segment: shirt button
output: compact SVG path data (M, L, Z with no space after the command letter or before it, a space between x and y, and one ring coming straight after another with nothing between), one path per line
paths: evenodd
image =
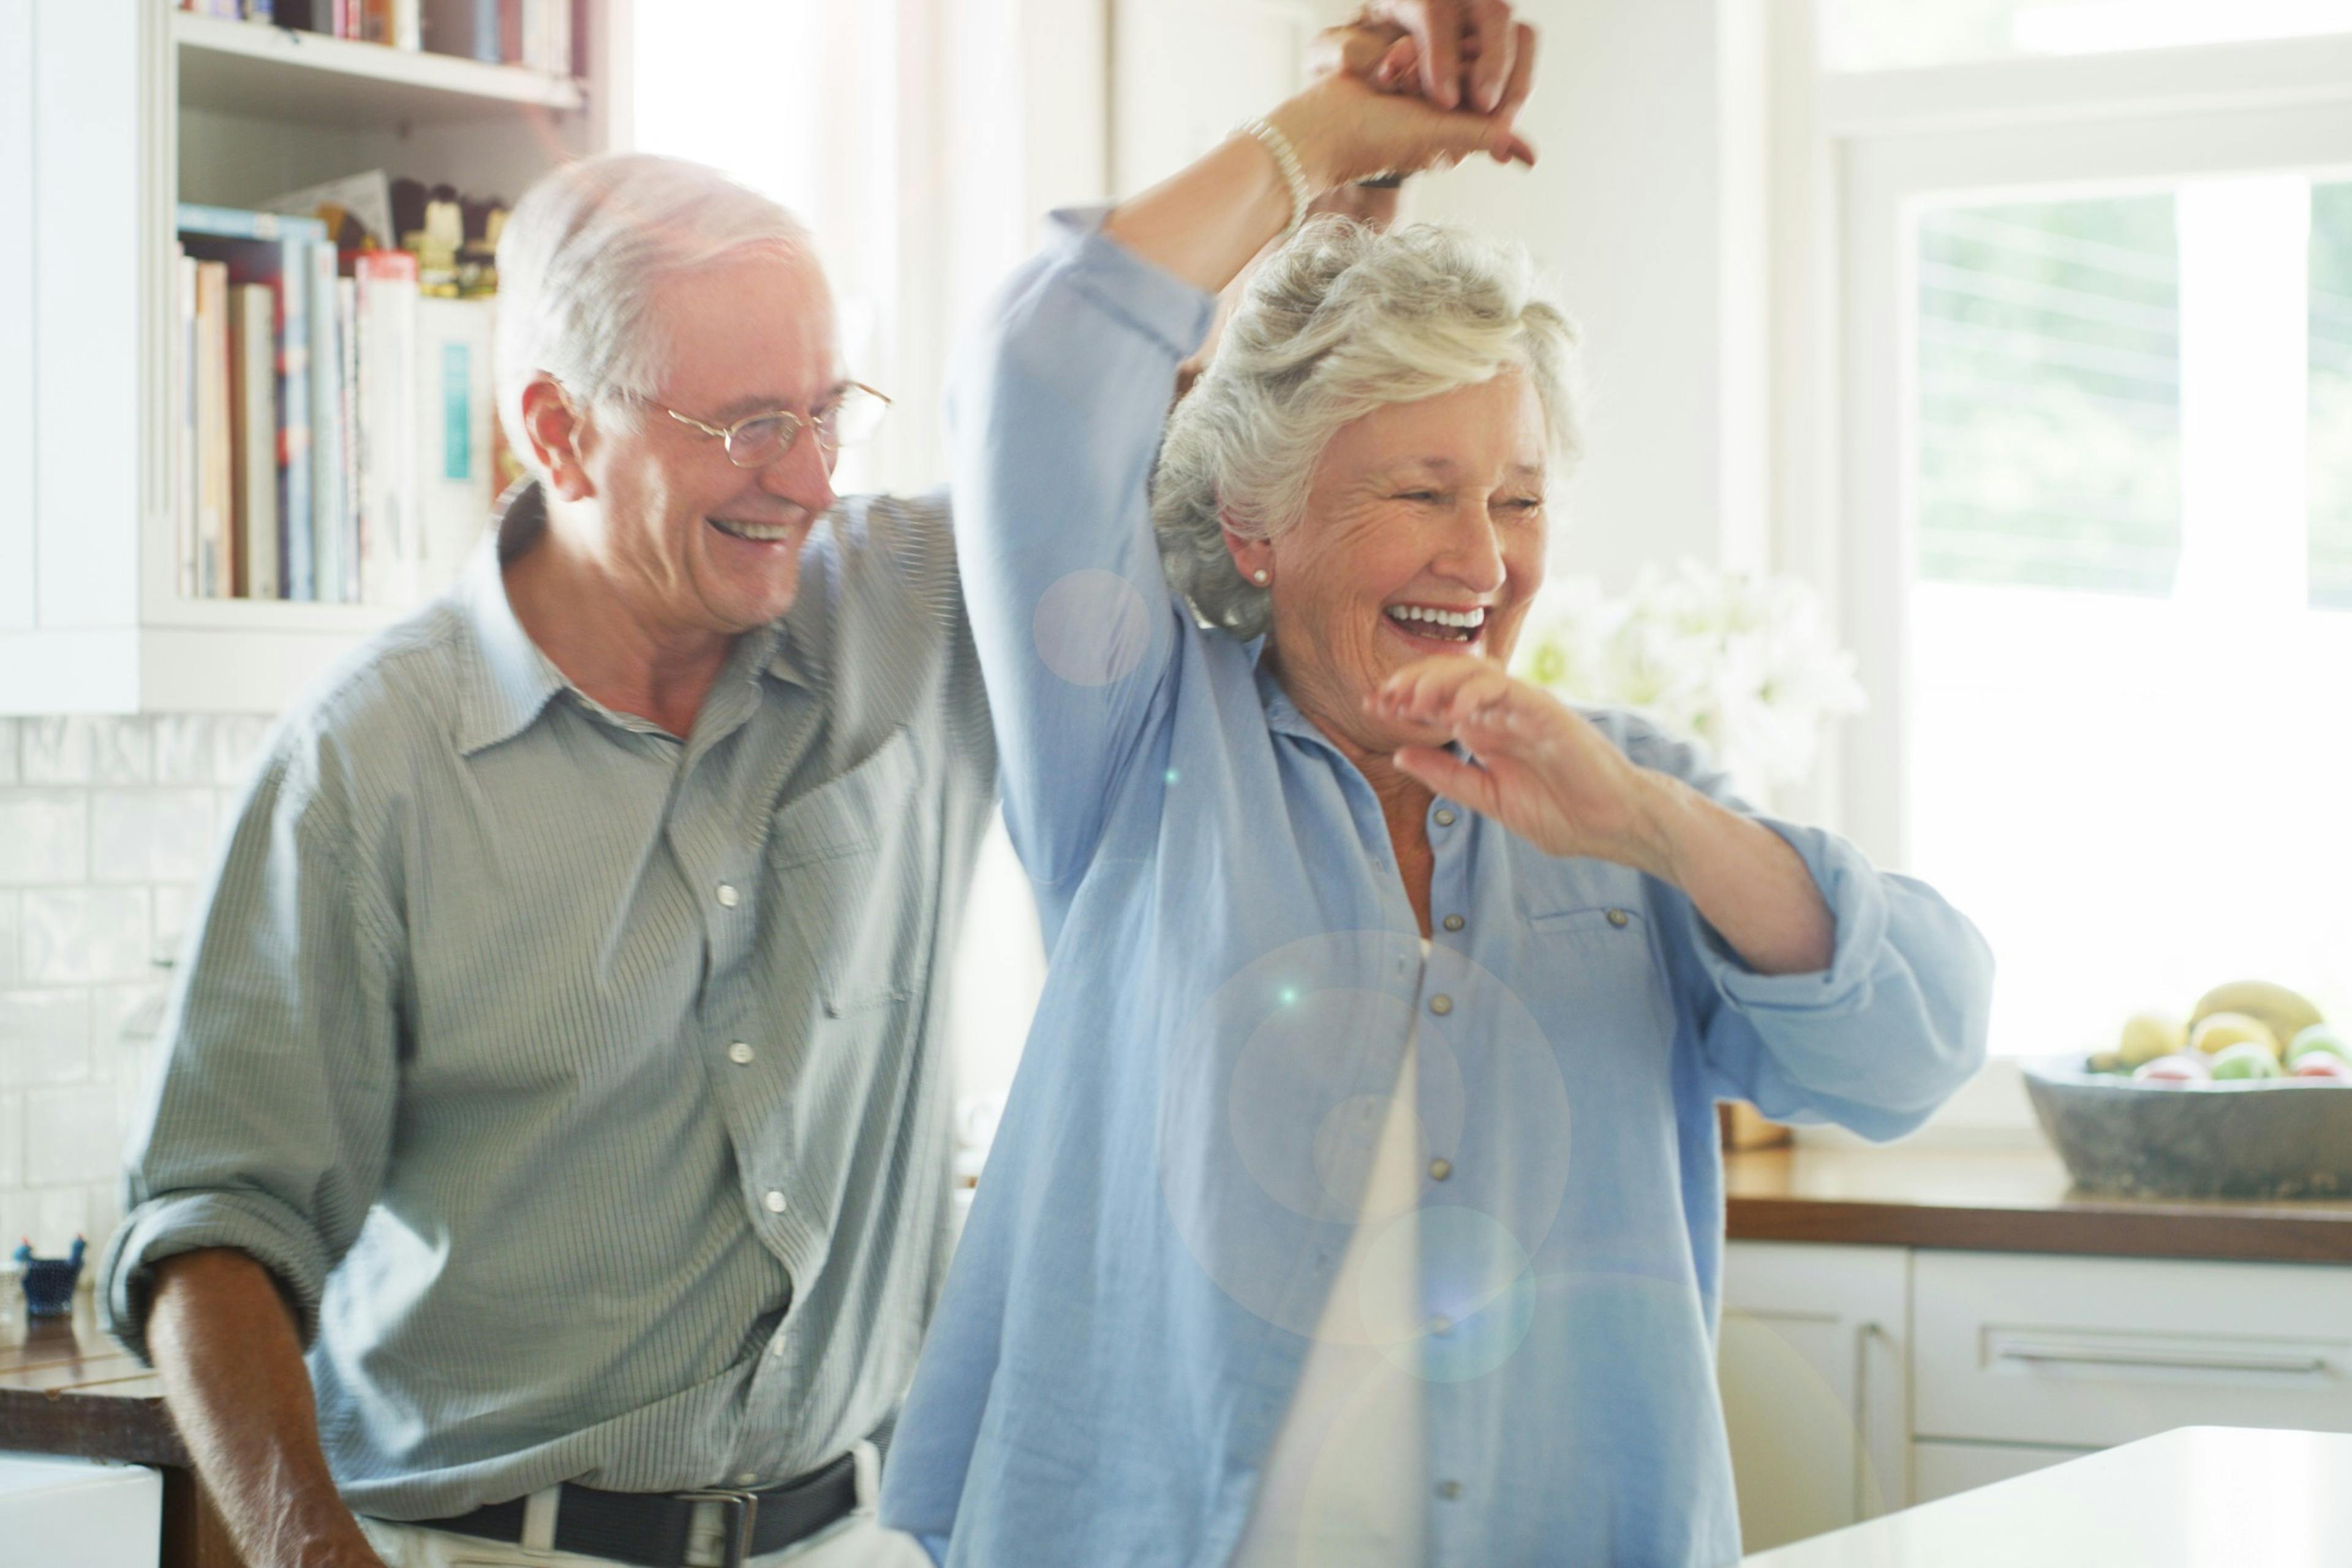
M1449 914L1443 920L1443 926L1446 931L1458 932L1464 928L1465 922L1464 918L1458 914Z
M1436 825L1442 827L1452 826L1456 819L1455 814L1449 808L1439 808L1434 814L1433 819Z
M1612 909L1607 911L1606 917L1611 926L1622 929L1628 925L1630 919L1628 912L1622 909Z
M1457 1480L1448 1479L1439 1482L1435 1490L1439 1498L1445 1500L1455 1500L1460 1497L1462 1490L1461 1485Z
M772 1214L782 1214L788 1206L788 1200L782 1192L776 1190L770 1190L763 1195L762 1202L765 1208Z
M756 1472L745 1472L736 1475L735 1485L740 1489L750 1489L755 1487L760 1478Z
M731 884L722 883L716 888L716 900L722 907L730 908L737 907L740 900L740 891Z
M1438 994L1431 998L1429 1005L1433 1014L1441 1016L1449 1015L1453 1008L1453 1002L1449 994Z
M1442 1156L1432 1160L1429 1165L1429 1173L1433 1180L1443 1182L1450 1177L1452 1168L1449 1161Z
M756 1059L756 1050L747 1043L739 1041L729 1046L727 1052L730 1060L739 1066L748 1066Z

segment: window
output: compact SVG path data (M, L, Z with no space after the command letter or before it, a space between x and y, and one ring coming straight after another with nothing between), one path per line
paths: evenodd
M2352 30L2352 0L1820 0L1821 47L1824 68L1843 72L1897 69L2020 56L2090 54L2304 37Z
M2305 468L2320 518L2329 475L2352 476L2352 336L2333 320L2313 258L2352 245L2342 186L2268 174L2185 183L2166 192L1926 208L1916 219L1916 565L1909 588L1905 801L1911 865L1979 920L2001 960L1995 1048L2023 1053L2094 1046L2136 1006L2183 1008L2210 984L2254 974L2325 991L2352 976L2352 913L2330 868L2352 870L2352 816L2335 799L2352 771L2352 606L2326 602L2321 532L2306 526Z
M1977 63L1916 93L1889 76L1822 76L1814 98L1836 181L1838 257L1825 297L1838 318L1836 526L1837 600L1874 706L1848 735L1840 781L1842 822L1875 857L1936 884L1982 926L1999 959L1991 1047L2008 1057L2100 1049L2135 1009L2183 1011L2214 984L2262 976L2306 991L2332 1016L2352 1009L2352 819L2340 781L2352 777L2352 38L2152 51L2124 71L2101 59ZM1982 1097L1956 1120L2003 1121Z

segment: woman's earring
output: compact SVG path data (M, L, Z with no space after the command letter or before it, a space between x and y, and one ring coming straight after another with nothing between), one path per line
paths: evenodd
M1258 568L1252 574L1253 581L1258 585L1263 586L1266 584L1269 580L1269 574L1265 568Z

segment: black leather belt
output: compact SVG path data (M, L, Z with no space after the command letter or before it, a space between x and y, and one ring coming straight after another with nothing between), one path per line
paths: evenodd
M853 1452L801 1479L762 1490L717 1489L688 1493L646 1494L604 1491L567 1482L562 1486L552 1546L559 1551L657 1568L683 1568L696 1510L704 1503L719 1504L727 1531L723 1568L737 1568L751 1558L782 1550L848 1517L858 1506L856 1462ZM515 1499L452 1518L413 1521L418 1526L511 1543L522 1542L527 1499Z

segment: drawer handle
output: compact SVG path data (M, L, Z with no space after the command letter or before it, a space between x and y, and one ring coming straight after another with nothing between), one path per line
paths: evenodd
M2004 1346L1996 1352L1996 1359L2034 1363L2067 1363L2223 1372L2252 1372L2309 1375L2326 1372L2331 1364L2325 1356L2203 1352L2174 1353L2150 1350L2108 1350L2063 1348L2030 1344Z

